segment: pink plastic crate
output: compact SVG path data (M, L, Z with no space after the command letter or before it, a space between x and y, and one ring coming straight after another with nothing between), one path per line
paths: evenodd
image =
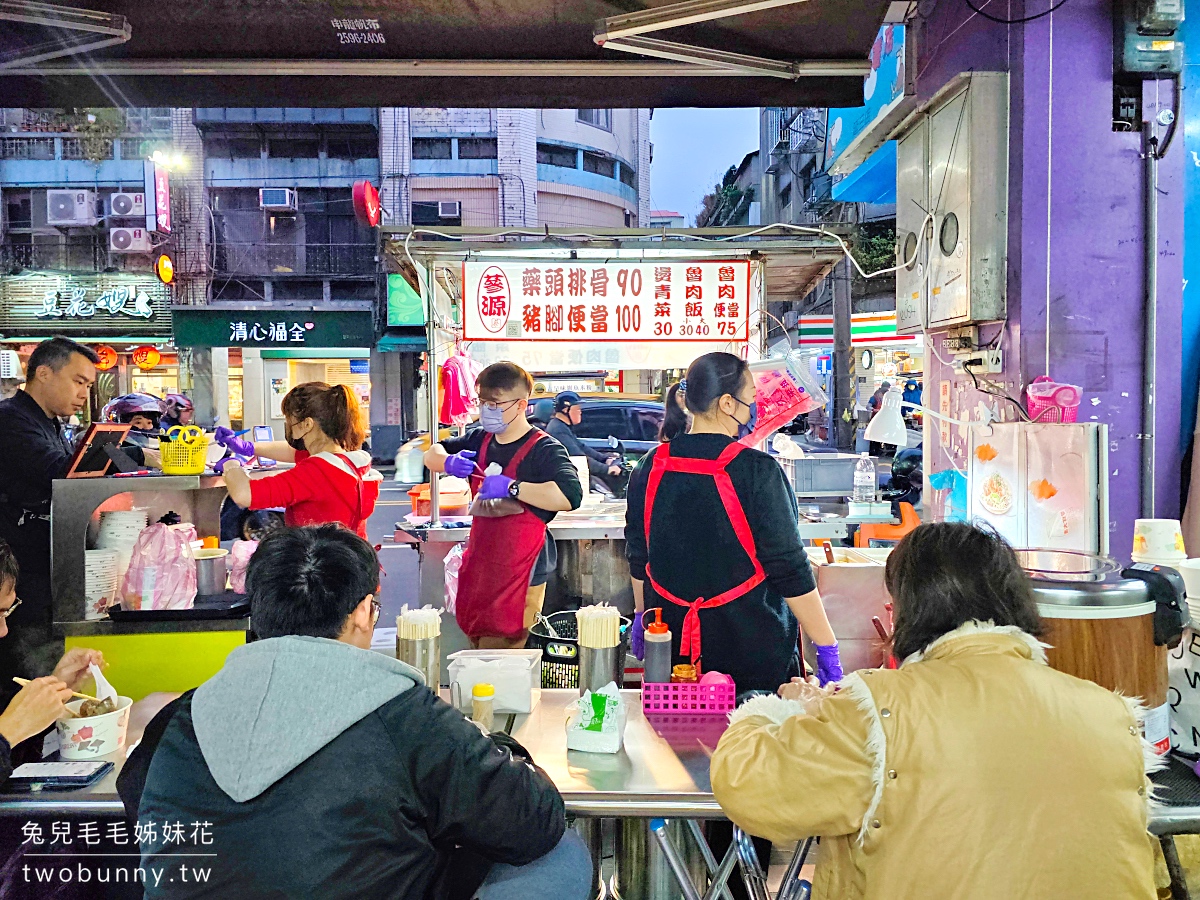
M705 684L685 683L644 683L642 689L642 707L645 715L670 714L709 715L726 715L735 708L735 685L726 683Z

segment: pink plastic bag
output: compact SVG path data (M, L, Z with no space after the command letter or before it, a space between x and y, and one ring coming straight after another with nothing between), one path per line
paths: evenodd
M233 543L230 553L230 586L232 591L237 594L245 594L245 585L247 568L250 560L258 546L258 541L251 541L237 540Z
M142 530L134 545L122 589L122 607L127 610L189 609L193 606L197 590L197 574L195 561L187 537L160 523L156 523Z
M465 542L455 544L446 555L444 561L445 583L445 602L444 607L447 612L453 615L456 609L456 601L461 565L466 546Z

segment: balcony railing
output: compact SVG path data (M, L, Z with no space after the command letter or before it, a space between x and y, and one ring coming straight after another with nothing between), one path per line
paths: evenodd
M222 241L214 245L214 267L219 274L265 277L295 275L372 275L376 273L375 244L359 243L306 244L271 242L234 242Z
M812 108L780 108L772 107L764 110L767 137L771 152L777 154L800 153L815 153L819 151L824 139L824 128L819 109Z

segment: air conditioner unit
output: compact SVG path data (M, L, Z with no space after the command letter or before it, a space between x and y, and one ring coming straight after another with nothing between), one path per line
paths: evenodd
M112 253L149 253L151 249L150 235L142 228L131 228L122 227L111 229L109 233L109 248Z
M47 198L47 224L53 226L73 226L77 227L92 226L98 223L96 196L94 192L85 190L48 190L46 194Z
M113 217L143 217L145 213L145 193L133 193L119 192L111 195L109 199L109 215Z
M265 210L282 211L296 211L298 207L297 202L297 193L294 189L278 188L259 188L259 194L260 208Z
M448 219L461 218L461 201L438 201L438 216L442 219Z

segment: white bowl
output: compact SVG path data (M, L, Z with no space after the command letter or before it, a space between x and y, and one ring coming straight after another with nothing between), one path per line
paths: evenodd
M86 718L59 719L55 724L60 741L60 756L66 760L83 760L99 758L120 751L125 745L132 702L131 698L118 696L118 709L110 713ZM67 704L67 708L76 713L84 701L78 699Z

